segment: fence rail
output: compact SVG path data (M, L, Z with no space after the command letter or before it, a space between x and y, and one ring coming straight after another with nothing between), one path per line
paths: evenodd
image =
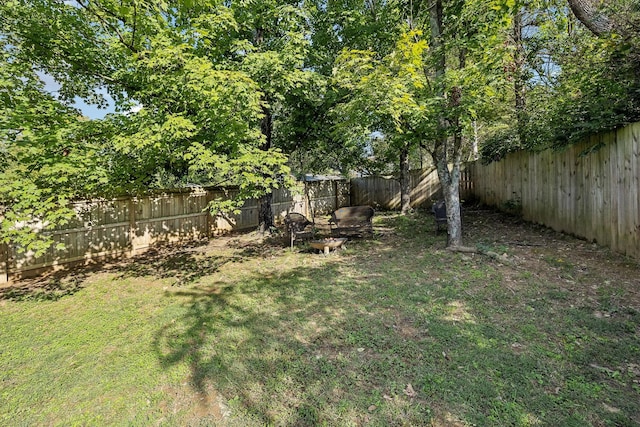
M198 191L177 191L151 196L75 202L76 217L64 226L48 232L54 243L42 256L36 256L31 252L21 252L13 245L0 245L0 283L17 278L39 274L49 269L76 263L83 263L110 258L116 259L137 254L157 244L192 240L217 235L228 231L254 228L258 226L258 202L252 199L247 201L237 215L213 217L205 209L209 202L217 198L228 198L233 196L233 192L222 189L205 189ZM289 212L298 212L310 217L331 212L339 207L347 205L349 198L349 186L347 181L332 180L301 183L297 191L277 190L273 193L272 210L277 223Z
M639 192L640 162L640 122L616 131L594 136L561 152L550 150L540 153L519 152L508 155L504 160L486 165L476 163L470 166L476 197L486 204L500 206L507 204L520 205L525 219L608 246L613 250L640 259L640 196Z

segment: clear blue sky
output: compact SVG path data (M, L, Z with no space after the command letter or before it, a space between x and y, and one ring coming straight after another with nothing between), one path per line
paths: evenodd
M114 100L104 90L98 90L105 98L109 104L106 109L100 109L95 105L90 105L86 103L80 98L76 98L73 106L79 109L83 115L91 119L102 119L106 114L115 112ZM53 77L43 73L38 73L45 85L45 90L55 95L56 95L60 87Z
M105 97L109 103L108 108L104 109L100 109L95 105L90 105L85 103L82 99L77 98L73 105L77 108L83 113L83 115L91 119L99 119L103 118L106 114L115 112L113 100L108 94L104 93Z

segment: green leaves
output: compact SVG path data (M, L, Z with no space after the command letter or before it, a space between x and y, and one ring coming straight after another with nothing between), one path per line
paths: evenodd
M376 52L360 50L343 50L336 60L334 69L332 82L347 93L345 101L335 107L336 126L347 138L360 142L363 154L369 145L378 159L390 159L395 166L398 153L410 146L416 147L424 137L424 124L428 123L434 111L430 102L433 96L429 88L430 84L424 72L424 56L428 47L420 31L407 31L400 36L393 51L381 58ZM377 162L369 165L381 171L387 167ZM373 140L370 135L374 132L380 132L383 137Z
M23 232L27 227L12 228L10 221L22 221L34 214L43 225L64 221L64 203L77 198L143 192L157 186L193 184L236 184L243 197L256 197L284 184L291 167L297 172L351 170L354 164L382 171L406 149L427 148L435 153L436 141L454 139L462 144L480 127L478 138L489 137L511 145L513 130L527 132L534 146L550 140L571 141L588 133L640 118L637 17L626 1L606 12L620 22L608 38L594 39L584 31L576 30L562 3L555 1L480 0L442 2L442 31L436 35L431 25L430 4L422 1L346 2L252 0L248 1L192 0L142 2L129 0L64 1L32 0L0 3L0 198L6 206L3 239ZM87 121L69 104L77 97L101 105L105 89L115 100L117 112L100 121ZM528 90L527 113L531 127L514 130L513 77L519 77ZM517 13L536 23L529 33L523 54L510 42ZM42 78L55 79L61 88L54 94L45 92ZM521 53L530 66L518 68ZM366 164L375 156L376 165Z
M2 56L0 60L0 148L1 154L0 201L5 205L1 238L38 252L47 246L43 230L65 221L73 212L66 206L70 200L127 193L139 193L155 187L190 183L238 185L240 198L255 197L288 183L287 155L276 149L264 150L265 138L260 127L266 108L276 109L291 95L303 92L314 74L303 67L308 44L305 17L297 5L270 1L233 2L209 1L148 2L103 0L95 1L56 2L34 1L0 6ZM65 104L78 97L99 102L99 87L106 88L115 99L121 114L112 114L100 121L86 121ZM46 93L40 77L54 77L61 87L57 97ZM257 30L265 32L261 40L256 39Z
M628 24L638 21L638 12L633 10L632 1L604 2L602 11L612 24L611 31L597 37L575 20L565 1L551 0L539 1L517 2L513 15L514 30L521 41L506 39L511 48L505 51L510 54L504 57L504 78L512 86L494 85L503 101L513 103L496 108L495 122L486 123L486 151L489 159L494 159L511 150L520 149L542 149L574 143L589 135L608 130L640 119L639 63L640 47L637 26Z

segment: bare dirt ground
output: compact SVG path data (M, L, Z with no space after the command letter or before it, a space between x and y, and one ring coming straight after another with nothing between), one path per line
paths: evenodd
M464 210L464 230L465 244L481 248L488 247L500 254L507 254L506 259L513 263L503 268L506 278L513 277L517 273L527 272L533 276L559 285L572 294L573 300L584 299L586 303L608 299L611 305L618 305L640 310L640 261L618 254L596 244L538 225L526 222L517 217L512 216L493 210L474 207ZM617 288L617 292L613 294L603 289ZM517 286L518 281L514 279L512 285Z

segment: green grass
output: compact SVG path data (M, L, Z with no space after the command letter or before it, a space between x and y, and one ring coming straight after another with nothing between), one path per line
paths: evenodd
M348 243L348 250L327 257L304 251L266 245L254 246L242 242L223 248L206 247L201 251L168 252L95 273L61 279L28 288L17 287L0 294L0 425L284 425L584 426L631 426L640 424L640 311L625 304L623 288L601 283L595 299L577 299L562 277L575 275L576 262L552 254L540 257L541 265L559 268L562 275L540 276L538 272L504 266L484 257L456 254L444 250L444 234L435 236L428 217L377 216L376 225L389 231L372 239Z

